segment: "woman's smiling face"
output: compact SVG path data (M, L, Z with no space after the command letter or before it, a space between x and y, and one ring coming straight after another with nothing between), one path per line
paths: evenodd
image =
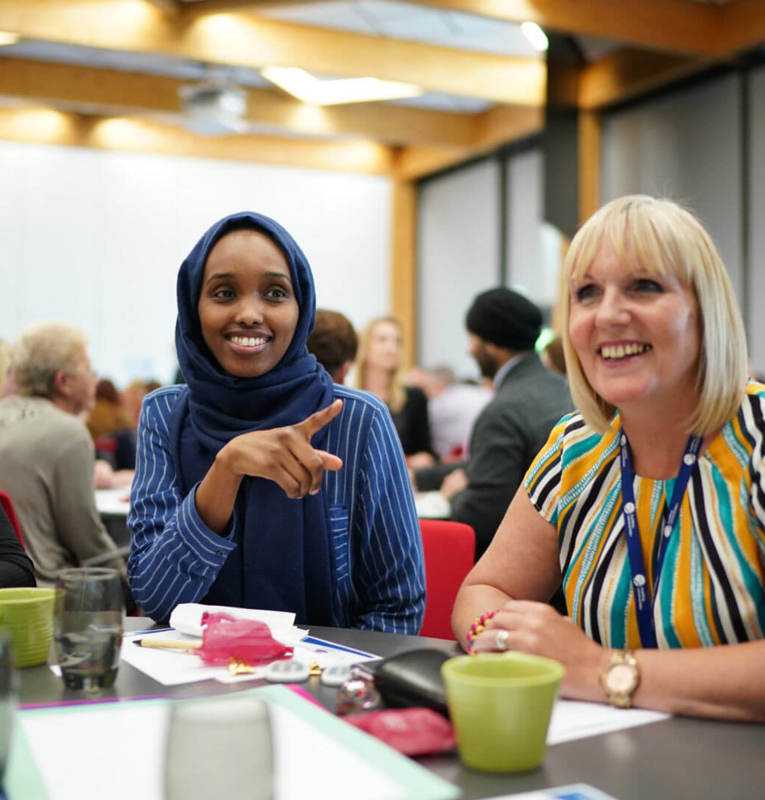
M624 411L647 409L657 413L682 405L693 407L696 401L696 381L701 341L698 303L693 292L671 274L647 274L627 268L609 245L603 244L585 274L570 283L569 335L587 379L594 390L608 403Z
M299 310L288 265L281 250L268 236L253 230L239 230L225 235L214 245L206 261L198 305L198 310L202 335L212 355L224 371L238 377L258 377L268 372L280 362L290 345L299 319Z

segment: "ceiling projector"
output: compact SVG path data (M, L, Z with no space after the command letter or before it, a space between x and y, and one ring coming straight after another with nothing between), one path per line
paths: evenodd
M246 93L240 88L229 83L222 83L218 81L206 81L201 83L184 85L179 90L185 113L189 120L190 126L199 133L208 134L235 133L245 130L245 123L243 119L247 104Z

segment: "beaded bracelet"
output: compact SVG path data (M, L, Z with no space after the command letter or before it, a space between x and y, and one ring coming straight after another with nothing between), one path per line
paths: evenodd
M486 622L497 614L500 609L495 609L489 612L486 612L475 619L467 633L466 640L466 652L469 654L473 654L473 650L472 643L476 636L485 630Z

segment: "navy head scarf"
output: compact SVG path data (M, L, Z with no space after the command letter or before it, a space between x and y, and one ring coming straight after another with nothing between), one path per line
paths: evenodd
M305 342L315 323L315 290L307 258L287 231L269 217L244 211L219 220L203 236L180 267L177 283L178 316L175 336L178 361L189 389L175 408L171 424L171 448L181 490L185 494L204 477L219 450L236 435L295 424L333 401L332 379L307 350ZM204 600L205 603L293 611L298 623L331 624L332 589L331 560L324 493L293 500L274 482L263 478L245 477L240 486L228 535L239 545L230 553ZM243 229L257 231L269 237L281 251L288 266L300 314L292 340L280 362L268 372L255 378L236 377L222 370L204 342L197 308L206 261L214 245L226 234ZM327 435L324 428L312 438L312 445L321 449Z

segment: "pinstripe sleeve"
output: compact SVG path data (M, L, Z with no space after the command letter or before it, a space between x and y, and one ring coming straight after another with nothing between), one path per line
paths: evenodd
M174 607L181 602L196 602L206 594L229 553L237 545L211 531L198 516L194 498L196 487L185 497L181 497L175 478L168 443L168 419L178 397L178 388L168 387L149 395L144 402L139 423L135 479L131 491L131 507L127 522L131 531L131 550L128 562L128 578L135 600L144 612L157 621L167 620Z
M418 634L421 627L425 604L425 581L422 545L411 485L400 443L387 408L375 407L365 451L360 462L363 479L358 500L358 518L353 528L353 535L356 539L354 581L358 595L359 618L352 621L354 627L404 634Z

